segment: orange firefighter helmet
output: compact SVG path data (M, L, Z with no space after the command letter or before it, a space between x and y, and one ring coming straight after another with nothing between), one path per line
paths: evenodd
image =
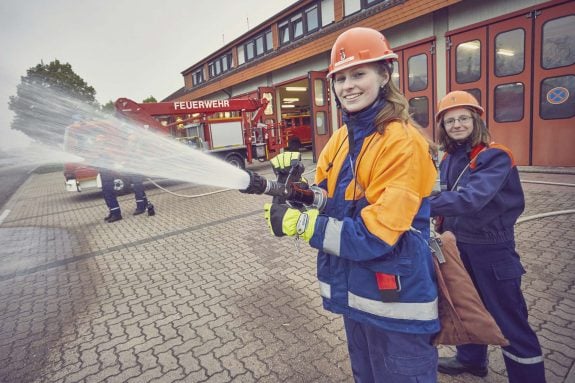
M438 104L438 111L435 118L438 124L441 120L443 115L447 110L460 107L470 108L476 111L480 115L484 114L484 109L480 105L476 98L471 94L465 91L457 90L449 93L440 100Z
M394 53L384 35L372 28L356 27L343 32L336 40L332 48L329 69L328 78L330 78L336 73L342 70L359 65L374 62L385 60L395 60L399 57Z

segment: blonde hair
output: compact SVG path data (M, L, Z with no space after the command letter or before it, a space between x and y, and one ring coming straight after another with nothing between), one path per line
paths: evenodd
M436 144L422 132L422 127L413 119L409 113L409 104L407 99L394 83L391 78L393 71L392 63L386 61L375 63L378 73L382 75L386 73L388 77L388 81L382 90L382 98L386 101L384 106L376 117L375 122L376 128L379 133L383 134L388 123L394 121L398 121L404 124L409 124L415 127L418 132L423 136L428 143L431 152L435 155L438 148Z

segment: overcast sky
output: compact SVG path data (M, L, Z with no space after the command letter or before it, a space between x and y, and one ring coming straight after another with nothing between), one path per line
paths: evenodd
M241 35L297 1L295 0L213 0L209 1L171 0L0 0L0 140L0 148L19 144L25 140L20 133L8 130L14 114L7 107L9 96L16 95L16 88L25 72L42 61L46 64L56 59L63 63L70 63L74 71L97 91L96 98L102 105L123 96L139 102L150 96L161 100L184 85L181 72Z

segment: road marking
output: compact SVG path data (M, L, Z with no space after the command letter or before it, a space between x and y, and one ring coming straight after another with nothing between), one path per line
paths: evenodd
M9 215L10 211L9 209L5 210L0 216L0 225L2 224L5 218Z

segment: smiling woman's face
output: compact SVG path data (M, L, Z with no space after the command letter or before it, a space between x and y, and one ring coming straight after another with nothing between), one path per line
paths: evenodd
M389 77L386 71L379 72L377 64L364 64L341 71L334 75L334 89L343 109L348 112L352 113L360 111L371 105L378 97L381 87L388 83Z
M472 134L474 127L474 120L471 111L465 108L455 108L447 111L443 116L443 125L448 136L455 141L461 142L467 139Z

